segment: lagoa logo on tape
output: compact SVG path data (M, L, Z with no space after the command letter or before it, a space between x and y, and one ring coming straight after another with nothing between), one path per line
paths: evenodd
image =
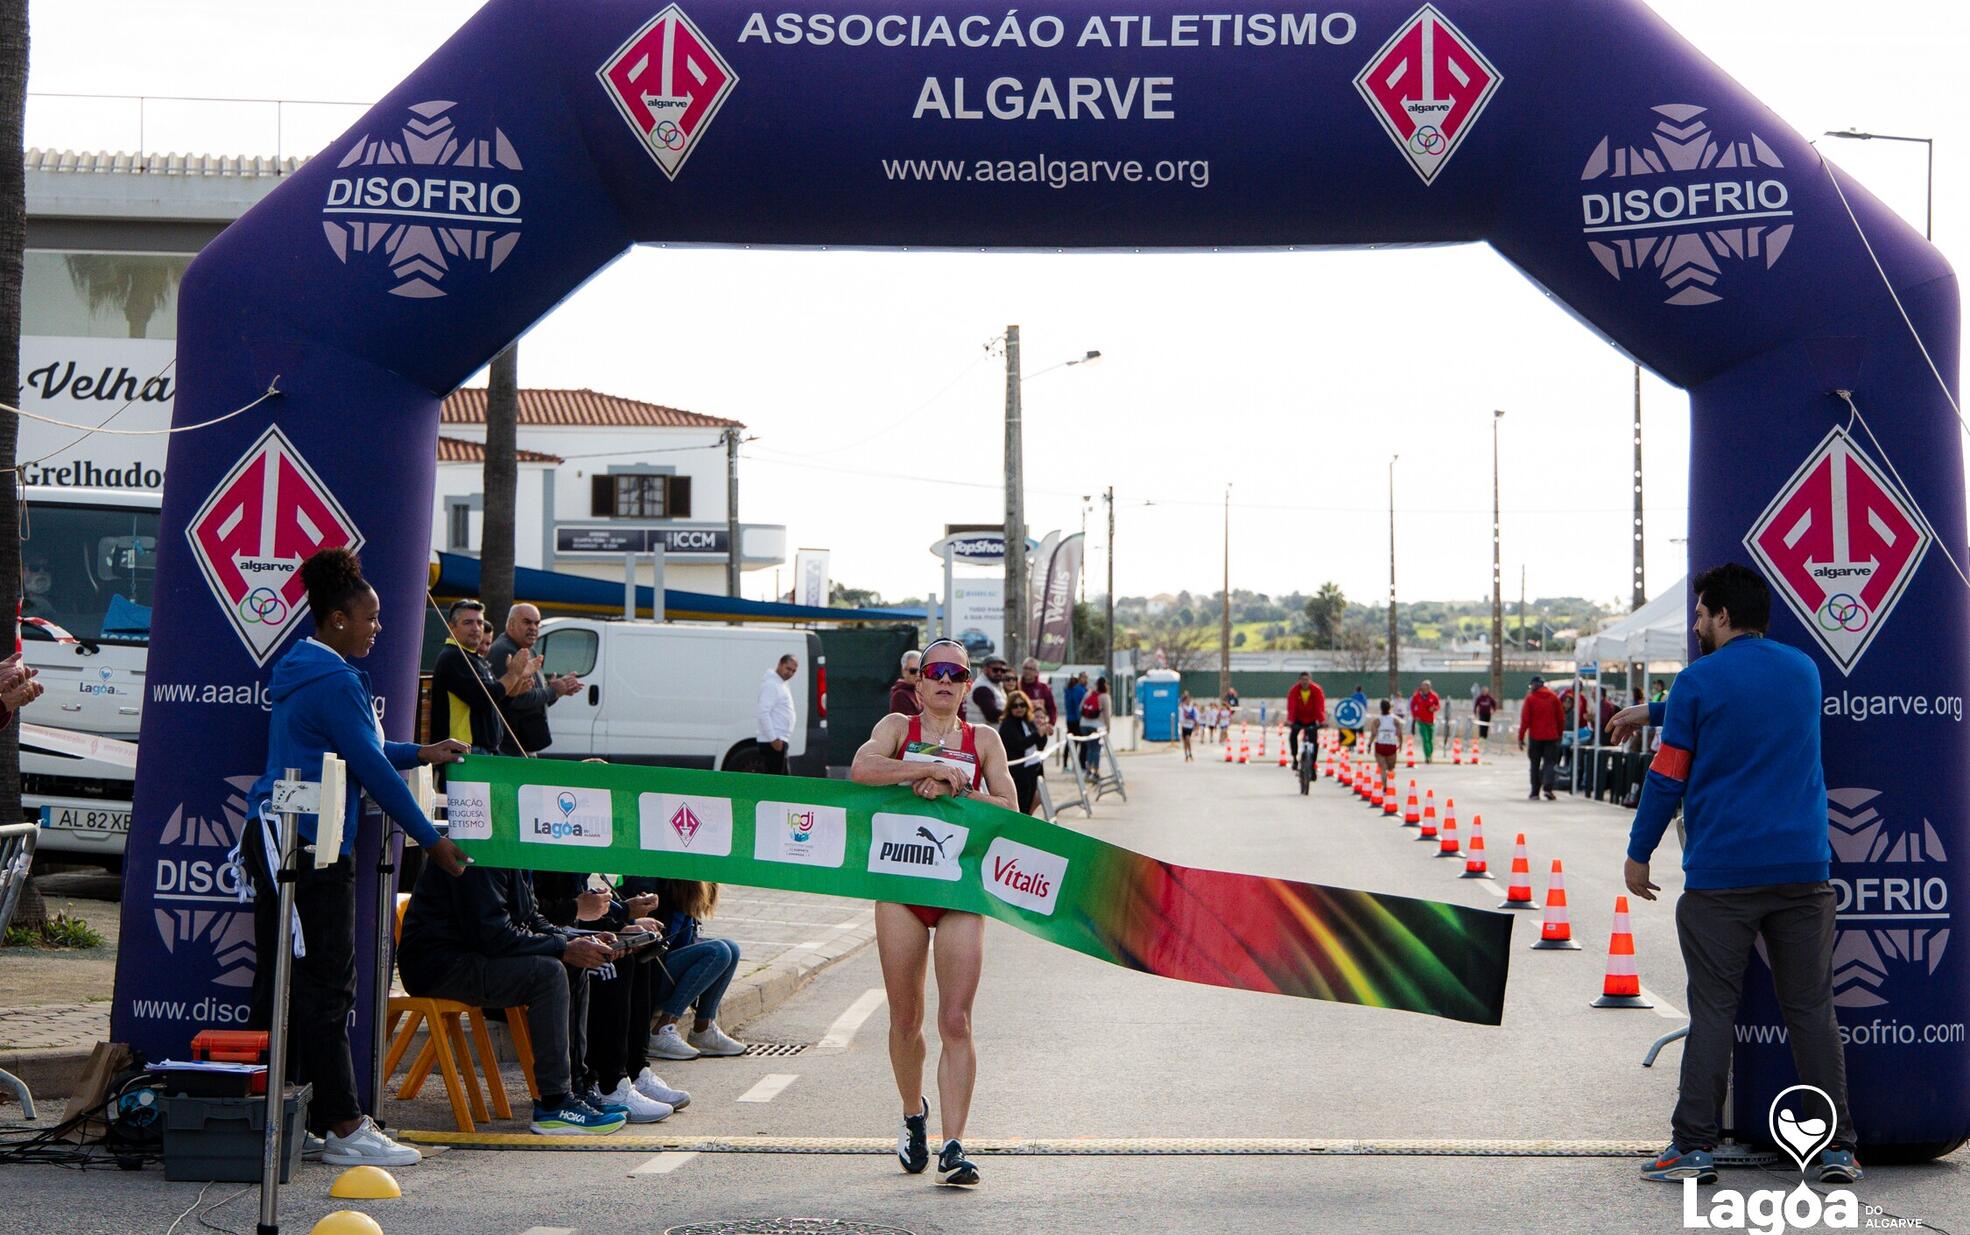
M570 844L586 846L608 846L613 840L612 798L607 790L551 787L528 785L518 789L517 801L521 841L536 843Z

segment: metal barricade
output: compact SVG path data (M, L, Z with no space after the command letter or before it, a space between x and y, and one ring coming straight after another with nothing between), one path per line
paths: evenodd
M39 830L37 825L30 823L0 825L0 935L10 926L28 881ZM32 1094L26 1083L4 1069L0 1069L0 1087L11 1091L20 1103L26 1121L34 1121L37 1116Z

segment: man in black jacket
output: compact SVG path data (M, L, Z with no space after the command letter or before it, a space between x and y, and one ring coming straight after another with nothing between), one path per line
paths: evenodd
M540 1094L530 1126L537 1135L607 1134L624 1126L622 1110L598 1111L571 1094L569 1031L571 1001L585 995L586 972L611 963L613 935L581 935L555 926L540 913L527 872L472 865L454 879L428 862L416 881L403 924L397 959L406 989L412 996L451 999L477 1007L510 1008L524 1004L533 1041L535 1081Z
M497 700L512 698L530 690L540 660L527 654L512 657L497 677L479 651L486 631L483 603L470 599L455 601L446 612L450 635L433 663L430 709L431 741L452 738L468 743L476 753L499 753L502 727Z
M499 696L499 708L506 715L507 727L500 733L500 753L516 756L543 750L553 742L546 712L558 699L581 690L581 683L573 673L553 677L537 673L523 693ZM541 616L537 606L521 602L510 609L503 633L494 640L487 658L492 676L504 677L516 652L535 653L540 634Z

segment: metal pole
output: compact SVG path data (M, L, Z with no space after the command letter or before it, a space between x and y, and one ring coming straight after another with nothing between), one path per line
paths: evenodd
M372 985L372 1068L371 1109L381 1113L385 1081L384 1065L388 1040L387 1007L391 984L394 938L394 876L397 870L393 852L395 826L388 816L379 812L382 820L382 835L376 870L375 968Z
M1925 139L1926 154L1925 207L1925 239L1933 240L1933 157L1934 143L1933 139Z
M1633 585L1630 610L1640 610L1647 602L1644 565L1644 525L1641 378L1639 364L1633 370L1633 518Z
M1229 515L1232 486L1228 483L1225 492L1223 539L1224 539L1221 632L1220 677L1218 693L1219 700L1228 697L1231 688L1230 673L1230 652L1231 648L1229 586Z
M278 1235L277 1206L286 1074L288 1005L291 976L292 928L298 818L294 811L280 811L279 853L272 858L277 893L278 923L272 987L268 1053L266 1115L262 1151L261 1194L257 1235ZM301 771L292 767L285 769L285 780L300 781Z
M953 638L954 619L953 611L954 585L953 554L947 536L943 551L944 583L944 606L942 610L940 638Z
M727 450L728 476L727 512L728 548L727 583L728 595L735 598L740 596L741 554L742 549L739 516L739 488L738 467L740 438L738 428L725 429L723 436Z
M1105 497L1108 521L1106 632L1103 676L1112 676L1114 668L1115 630L1114 621L1115 593L1114 589L1115 529L1114 490L1112 485L1107 487ZM1110 686L1112 691L1116 685L1111 681Z
M1503 410L1494 410L1493 431L1493 480L1494 502L1492 533L1493 563L1493 597L1491 630L1490 693L1498 706L1502 706L1504 694L1503 681L1503 635L1500 548L1500 523L1498 445L1498 423L1504 414Z
M636 594L636 554L632 551L624 553L624 619L633 621L637 617Z
M665 578L666 572L666 549L660 537L653 541L651 554L653 567L653 594L652 617L653 621L662 622L666 620Z
M1388 689L1391 700L1399 697L1399 640L1397 616L1397 600L1393 469L1399 456L1392 456L1388 465L1389 570L1388 627Z
M1023 509L1023 478L1019 326L1007 326L1005 337L1004 486L1005 511L1004 532L1005 543L1004 570L1005 652L1007 662L1017 670L1025 653L1025 626L1029 615L1026 601L1027 571Z
M1521 572L1521 592L1518 609L1518 642L1522 657L1528 650L1525 633L1526 601L1526 568L1522 563Z

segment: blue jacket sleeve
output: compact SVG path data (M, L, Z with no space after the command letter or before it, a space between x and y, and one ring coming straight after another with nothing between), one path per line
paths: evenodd
M395 742L386 740L383 744L383 751L393 767L398 770L411 770L418 766L420 746L413 742Z
M1650 701L1649 706L1649 726L1659 728L1663 725L1668 706L1666 701Z
M327 725L337 753L345 760L355 781L371 794L384 811L423 847L430 848L441 838L432 823L424 816L377 733L364 692L357 681L345 673L344 702L330 709Z
M1651 704L1651 721L1661 709L1661 745L1649 768L1631 831L1627 856L1638 862L1648 862L1685 794L1690 765L1696 748L1699 701L1697 686L1686 674L1678 679L1665 704Z

